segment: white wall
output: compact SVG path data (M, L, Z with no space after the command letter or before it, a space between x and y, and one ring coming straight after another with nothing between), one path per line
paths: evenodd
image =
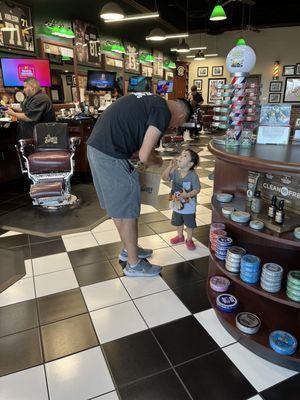
M263 86L261 100L262 103L268 102L269 84L272 79L273 65L276 60L280 60L280 68L279 81L283 81L282 90L282 96L283 96L285 84L285 77L282 77L282 65L294 65L300 62L300 27L288 27L286 28L281 28L263 29L260 33L250 32L243 33L247 44L253 47L256 52L257 59L255 68L251 72L251 74L261 74ZM204 102L207 103L207 98L208 78L211 78L212 66L224 65L224 77L230 78L225 66L226 54L234 47L237 40L241 35L240 31L231 31L215 37L206 35L206 44L208 48L205 52L210 53L218 53L219 57L208 58L203 61L193 61L190 63L189 76L190 87L193 83L194 79L203 79L203 93ZM197 78L197 68L200 66L209 66L208 77ZM200 46L200 34L190 36L188 40L190 47ZM190 62L191 58L186 60ZM202 45L204 44L202 39Z

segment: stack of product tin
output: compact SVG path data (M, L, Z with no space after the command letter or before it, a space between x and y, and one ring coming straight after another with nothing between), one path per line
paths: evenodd
M246 254L246 250L241 247L235 246L231 246L233 247L229 248L227 253L225 265L226 269L231 272L235 273L239 273L240 269L240 265L242 257Z
M223 276L219 276L215 275L217 276L212 276L210 279L210 288L216 292L220 292L221 293L225 292L229 289L230 283L229 279Z
M217 230L210 232L210 237L211 249L214 251L216 251L217 241L218 237L223 237L227 236L227 232L224 230Z
M260 266L261 262L260 258L254 255L244 255L241 260L240 277L245 283L251 284L255 284L259 281L260 273Z
M217 307L220 311L229 313L233 312L237 309L238 303L238 301L236 297L230 294L222 294L217 297L216 302Z
M216 258L217 258L224 261L226 258L229 247L232 246L233 241L230 237L224 236L219 236L217 239L216 244L216 248L215 252Z
M273 263L267 263L263 265L260 283L261 287L266 291L271 293L275 293L280 292L283 273L283 269L280 265Z
M294 354L297 348L297 341L295 337L291 334L287 332L279 330L272 332L269 337L269 343L271 348L276 352L282 355L290 355Z
M286 293L289 298L294 301L299 302L300 302L300 272L299 270L295 270L293 271L289 271L287 278L287 289Z

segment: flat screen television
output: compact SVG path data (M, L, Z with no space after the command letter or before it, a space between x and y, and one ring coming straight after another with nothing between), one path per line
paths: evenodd
M96 91L102 90L106 90L109 91L114 89L115 88L116 78L116 72L93 71L92 71L88 71L87 84L87 90Z
M159 80L157 84L157 92L160 93L172 93L173 91L173 81L161 80Z
M35 77L39 82L41 87L51 87L51 80L50 67L49 60L44 59L16 58L1 58L1 62L3 81L3 85L6 87L23 87L25 79L29 77Z
M152 79L149 77L137 76L133 76L129 78L129 81L128 92L151 92L152 90Z

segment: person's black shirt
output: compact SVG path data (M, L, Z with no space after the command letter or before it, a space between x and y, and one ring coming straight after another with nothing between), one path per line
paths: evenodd
M199 108L202 102L204 101L203 98L202 94L198 92L192 92L192 96L191 105L194 111L198 108Z
M19 138L32 138L33 134L34 126L39 123L55 122L55 113L53 109L52 103L49 97L43 92L39 91L39 92L32 96L26 99L21 105L22 112L32 121L27 122L25 121L19 121Z
M122 159L128 159L137 151L141 148L146 131L150 125L155 126L163 135L167 128L171 118L171 114L166 101L159 96L139 93L124 96L107 108L99 118L87 143L87 144L112 157Z

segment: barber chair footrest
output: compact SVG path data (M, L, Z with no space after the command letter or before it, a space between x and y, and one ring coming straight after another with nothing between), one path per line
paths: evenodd
M64 191L62 182L47 182L43 183L39 183L31 185L30 191L30 195L32 199L56 197L62 196Z

